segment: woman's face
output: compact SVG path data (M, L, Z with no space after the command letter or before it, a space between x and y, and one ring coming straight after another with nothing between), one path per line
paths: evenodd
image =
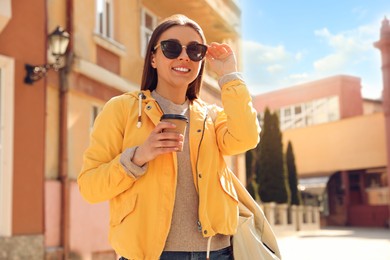
M152 57L151 66L157 70L158 80L157 89L163 90L172 89L180 89L185 92L189 84L197 78L203 61L194 61L190 59L186 52L186 48L182 48L180 55L176 58L170 59L164 56L160 45L155 51ZM186 46L189 44L194 42L203 44L202 39L199 35L193 28L185 26L173 26L161 34L159 41L157 43L157 47L161 41L170 40L179 42L181 46Z

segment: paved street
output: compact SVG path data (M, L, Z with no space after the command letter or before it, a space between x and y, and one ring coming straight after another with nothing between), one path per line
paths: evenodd
M282 254L283 260L337 260L341 259L354 260L390 260L390 229L366 228L339 228L333 227L323 229L316 231L301 231L294 235L278 238L280 250Z

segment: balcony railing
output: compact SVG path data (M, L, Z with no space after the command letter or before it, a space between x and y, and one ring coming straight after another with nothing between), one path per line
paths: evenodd
M297 205L288 206L287 204L263 203L261 206L263 210L268 221L272 227L274 231L277 236L281 235L292 234L297 231L316 230L320 229L320 215L318 207L310 206L295 206Z

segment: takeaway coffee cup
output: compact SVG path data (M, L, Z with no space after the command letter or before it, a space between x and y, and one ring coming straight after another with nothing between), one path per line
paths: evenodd
M186 116L178 114L164 114L161 118L160 120L163 121L169 122L177 126L175 127L177 128L170 129L172 128L166 129L164 129L164 131L171 132L176 132L181 134L184 136L185 136L186 128L188 123L188 119ZM182 146L179 151L183 151L183 146ZM184 144L184 139L183 142Z

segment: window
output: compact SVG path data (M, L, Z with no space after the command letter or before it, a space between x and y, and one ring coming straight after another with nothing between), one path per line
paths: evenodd
M281 113L280 122L281 129L283 130L300 127L304 127L317 124L332 122L340 119L339 106L339 100L337 96L331 96L333 97L328 97L314 100L299 104L287 107L280 108Z
M301 106L295 106L295 113L296 115L301 114L302 110Z
M291 112L290 108L285 108L284 111L284 116L287 117L291 116Z
M101 107L96 105L92 105L91 109L91 113L90 130L92 131L93 126L96 119L101 110Z
M0 236L11 236L12 218L12 201L13 159L13 139L14 111L14 59L1 55L0 56Z
M340 119L339 106L339 100L337 96L333 96L335 97L330 97L328 100L328 118L329 122L338 120Z
M141 16L141 38L140 36L141 42L141 56L145 58L146 53L146 49L154 28L156 27L157 23L157 18L150 12L145 9L142 9Z
M105 37L109 38L113 38L113 5L112 0L97 0L96 3L96 29L97 33Z

